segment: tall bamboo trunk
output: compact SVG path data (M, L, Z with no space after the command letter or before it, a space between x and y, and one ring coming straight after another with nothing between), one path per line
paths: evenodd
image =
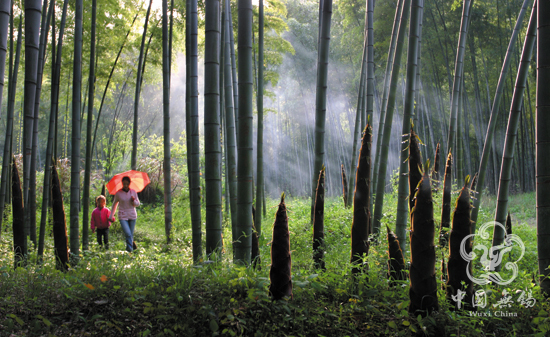
M29 203L28 208L30 216L30 240L32 241L35 248L37 247L36 228L36 215L37 211L36 188L31 186L36 186L36 177L38 154L38 123L40 108L40 100L41 94L43 73L45 62L45 54L49 31L49 26L53 8L53 2L49 4L49 9L46 11L48 7L48 1L45 0L43 4L41 23L37 73L37 84L35 92L35 99L34 112L32 144L30 167L30 172L29 183L31 187L29 190Z
M4 84L5 70L6 58L7 50L8 30L12 9L12 4L11 0L7 0L0 3L0 106L2 106ZM3 214L4 214L6 184L5 183L4 173L7 174L3 166L2 171L2 182L0 189L0 238L1 238ZM9 163L8 156L4 156L4 161ZM6 123L6 137L8 132L8 126ZM11 78L9 78L10 83L11 85ZM13 43L9 46L12 47ZM10 134L11 130L9 130Z
M237 175L238 179L237 202L237 225L236 230L238 237L234 238L235 262L249 265L251 260L252 206L252 199L253 145L252 138L253 122L252 109L253 87L252 56L252 0L238 0L238 46L239 70L238 87L239 91L238 112L238 145Z
M319 172L325 160L325 134L326 112L326 106L328 74L329 48L332 10L332 0L323 0L322 16L320 17L321 23L319 34L320 39L317 66L317 74L315 124L315 158L312 176L311 208L313 213L314 206L316 179L317 181L317 172Z
M470 6L471 0L463 0L463 6L461 24L458 43L455 65L451 103L450 121L447 145L447 154L453 149L456 149L455 142L457 127L458 106L460 97L460 88L462 81L464 55L465 53L465 47L469 23Z
M416 315L420 314L425 315L426 313L438 310L437 285L435 274L435 256L434 235L435 225L433 217L433 202L429 172L429 167L425 167L423 177L419 185L416 195L415 207L413 211L411 224L410 243L411 258L410 265L410 284L409 295L410 299L409 312Z
M68 250L68 243L65 214L63 202L63 198L56 166L52 164L52 175L51 184L53 223L54 249L57 269L64 271L68 270L69 255Z
M550 198L546 197L550 194L550 181L547 176L550 176L550 133L547 132L550 126L550 96L547 89L549 82L545 80L546 76L550 76L550 46L547 42L550 38L550 25L547 24L550 17L550 3L546 1L539 1L537 8L537 72L536 105L536 169L537 221L537 240L538 262L541 286L542 291L546 297L550 296L550 269L548 269L550 262L550 245L548 245L550 238Z
M271 248L271 260L270 279L271 283L269 287L269 292L273 299L276 300L286 297L292 297L291 262L290 240L289 235L288 219L286 205L284 201L285 196L283 192L273 227L273 232ZM244 96L238 95L242 98Z
M238 111L239 107L238 100L239 95L238 88L237 70L236 65L235 48L234 35L232 14L231 7L231 2L229 1L226 6L228 16L227 20L228 20L229 29L228 33L229 37L231 52L231 57L232 79L233 83L232 87L233 91L234 119L236 139L238 139Z
M19 174L14 157L12 155L12 212L13 222L12 226L13 230L14 260L14 268L25 265L27 257L27 243L26 245L27 238L24 231L24 210L23 197Z
M367 22L367 48L366 91L366 114L368 123L373 123L374 99L374 85L375 87L374 78L374 31L373 27L374 21L374 0L366 0Z
M252 231L252 235L251 260L253 269L255 269L259 271L261 270L261 261L259 245L259 238L258 233L255 227L254 226ZM254 206L252 206L252 210L253 226L256 222L256 212Z
M315 268L325 270L324 251L324 211L325 189L325 167L324 164L319 174L315 201L313 225L313 259Z
M406 252L406 231L409 215L409 209L407 206L410 202L412 211L412 198L409 197L409 190L407 173L410 166L413 171L409 172L410 184L410 195L413 196L413 190L421 179L421 175L417 165L422 163L410 159L412 158L417 159L420 154L418 147L413 151L413 142L418 141L411 138L415 135L411 127L411 121L414 115L415 99L417 87L417 73L420 33L421 19L423 10L424 0L413 0L411 4L411 10L408 47L407 64L407 79L402 129L402 135L410 135L408 142L404 141L401 142L398 188L398 198L396 220L396 234L399 240L402 250ZM407 159L408 153L407 148L408 146L411 154L407 164ZM416 171L416 175L412 174Z
M189 123L187 136L189 147L188 151L189 155L189 166L188 170L190 185L190 204L192 232L193 259L196 264L202 257L202 234L200 176L200 169L198 103L198 23L197 0L188 0L188 14L186 17L187 35L189 42L188 62L186 72L189 77L189 85L186 89L189 102L189 108L188 117Z
M143 63L144 55L145 42L152 3L153 0L150 0L147 11L142 35L139 57L138 58L138 65L136 73L137 73L135 92L134 105L134 116L132 138L131 163L131 169L136 171L137 167L138 125L139 121L138 120L139 104L141 89Z
M261 208L264 176L263 161L263 101L264 79L264 5L263 0L259 0L259 29L258 33L259 37L258 68L257 91L257 118L258 122L257 133L257 164L256 177L257 181L256 200L256 208L259 212L256 218L255 227L258 236L261 236L262 224L262 217L260 212Z
M225 121L224 121L227 146L226 148L227 164L227 176L226 178L228 182L231 219L232 239L235 240L238 236L236 231L237 223L237 181L236 172L237 168L236 157L236 136L235 132L234 105L233 86L232 69L231 48L230 44L231 40L230 36L231 32L230 26L233 24L229 21L230 1L225 1L225 8L224 37L223 53L224 57L224 84L225 88L224 92L225 104Z
M88 229L90 198L90 184L92 155L92 138L93 116L95 85L95 50L96 28L97 4L97 0L92 0L92 16L91 29L89 75L88 92L88 109L86 133L86 143L85 166L83 191L82 206L83 211L82 228L82 250L88 250ZM48 156L46 161L50 160Z
M59 89L62 49L62 45L67 13L68 0L65 0L60 25L57 51L52 41L52 44L52 72L51 78L52 84L51 93L50 116L48 132L48 138L46 148L46 153L44 171L44 182L39 240L37 256L40 262L44 252L45 230L47 214L50 203L51 189L50 191L51 181L51 168L55 163L56 158L54 153L55 149L55 138L57 119L57 111L59 96ZM55 33L52 28L52 38Z
M3 154L3 158L11 158L13 138L13 122L14 112L12 94L14 97L14 92L16 87L19 59L21 47L21 35L22 20L20 21L18 39L17 43L16 62L17 67L13 66L13 33L14 29L13 24L13 15L10 18L10 50L9 65L8 102L7 106L6 127ZM9 199L9 189L10 163L10 159L4 159L2 163L2 169L0 181L0 239L2 235L2 225L5 215L6 200ZM13 11L13 4L11 4L10 11Z
M368 255L370 245L368 239L369 235L372 231L371 226L371 213L369 209L370 202L369 198L371 161L372 128L368 123L363 133L362 144L356 168L355 190L353 200L353 220L351 230L351 262L353 266L352 272L357 273L367 268L368 264L362 264L363 257Z
M0 3L0 107L2 103L4 84L4 80L6 59L7 49L8 29L8 25L10 20L11 14L11 6L12 8L11 0L5 0Z
M528 5L533 0L524 0L523 5L518 16L508 47L501 71L491 110L491 114L487 128L486 136L481 157L478 173L477 190L476 189L477 194L471 214L471 219L473 223L472 233L473 231L475 233L477 218L481 200L483 188L486 188L485 183L485 179L487 167L491 153L494 149L492 148L496 123L500 109L499 108L509 68L516 47L516 43L518 36Z
M205 139L205 188L206 220L205 224L206 234L206 254L209 256L214 253L221 258L222 242L222 215L221 211L222 203L221 173L220 118L220 86L219 82L220 64L220 25L219 0L213 0L206 3L205 14L205 90L204 116Z
M396 98L396 92L403 47L406 27L410 10L411 0L404 0L401 16L396 44L395 57L393 62L391 76L386 113L385 117L383 133L380 146L380 155L376 187L373 226L373 231L376 235L379 231L380 223L383 213L384 194L390 142L393 119L393 115L395 110Z
M392 32L384 76L384 81L382 97L382 101L380 109L379 126L378 128L373 172L372 189L373 193L377 193L378 171L381 145L384 127L386 111L388 99L388 93L392 68L395 52L395 48L400 20L403 7L404 0L398 0L392 29ZM350 191L349 195L351 195Z
M82 28L83 6L83 0L76 0L75 15L74 46L73 73L72 98L72 132L71 155L71 181L70 204L70 245L71 257L78 261L79 253L79 222L80 200L80 142L81 138L80 125L81 93L82 71Z
M516 141L518 124L523 104L523 98L533 49L536 39L536 4L535 2L531 15L525 39L519 67L516 80L515 88L511 104L505 141L503 153L499 185L495 215L495 221L503 224L506 220L506 216L508 212L508 205L509 189L512 173L512 161L514 157L514 146ZM502 244L505 234L500 226L495 226L493 234L493 247Z
M29 198L29 189L36 189L36 185L30 187L30 168L32 152L32 147L34 120L34 107L36 92L38 72L39 42L41 20L42 4L42 0L25 0L24 6L25 10L25 73L24 96L24 114L25 118L23 132L23 202L26 209ZM31 222L30 214L24 214L25 222L24 228L26 237L30 234Z
M361 65L359 86L358 97L357 101L355 122L353 135L352 152L350 170L350 182L349 186L348 195L353 195L353 189L355 185L354 178L355 180L354 173L355 165L352 163L355 163L357 154L357 147L360 140L362 127L362 122L361 124L362 116L363 106L365 102L364 98L366 79L366 71L367 49L367 44L368 44L366 31L365 33L364 44ZM347 206L351 206L352 200L348 198L348 202ZM368 16L365 16L365 20L367 20ZM365 22L365 26L368 24Z
M471 237L467 237L471 234L470 207L470 191L467 185L469 178L467 178L457 201L453 217L452 228L449 238L449 251L450 253L447 268L447 281L446 285L447 291L447 298L449 301L454 300L456 308L460 309L463 304L466 308L473 308L470 304L473 296L473 283L470 277L472 274L472 265L462 257L462 243L466 238L464 250L467 255L471 254L472 248L472 242ZM464 300L464 305L459 297L457 302L458 291L465 292Z
M164 160L163 164L164 182L165 232L167 243L171 242L170 234L172 225L172 207L171 184L171 172L170 135L170 57L168 29L167 4L167 0L162 0L162 26L163 76L163 127L164 137L163 141L164 153Z
M463 103L462 96L462 88L463 82L462 84L462 80L458 90L458 95L459 95L457 112L456 131L456 143L455 141L456 149L456 158L455 162L456 170L456 180L458 184L464 181L464 177L463 147L462 130L463 112L462 108L463 106L462 101Z
M136 14L132 22L131 27L128 31L122 44L118 52L112 67L108 78L105 87L102 97L97 116L96 126L95 124L93 139L92 142L92 152L94 151L96 140L97 132L102 111L105 100L111 80L117 64L119 60L125 45L128 39L128 37L137 18L138 14Z

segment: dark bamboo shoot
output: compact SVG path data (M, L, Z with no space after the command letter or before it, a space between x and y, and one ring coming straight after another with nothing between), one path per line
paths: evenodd
M432 172L432 180L434 184L434 185L438 185L440 180L440 145L438 142L436 149L434 161L434 164Z
M410 286L409 295L410 299L409 312L415 315L428 313L438 309L437 286L435 271L434 221L433 214L433 202L430 178L428 172L428 167L425 167L423 177L418 187L414 209L412 213L412 223L410 237L411 263L410 264Z
M368 237L371 232L371 214L369 209L370 201L369 199L370 195L369 191L370 183L371 157L372 128L368 123L363 133L363 137L356 171L355 188L353 204L353 221L351 231L351 262L354 266L351 272L356 273L361 271L366 264L362 265L362 260L364 255L368 255L370 245L368 241Z
M273 299L276 300L286 297L292 297L291 264L291 259L289 233L287 211L284 200L285 196L283 192L273 227L273 237L271 247L271 262L270 277L271 283L269 287L269 292Z
M468 273L472 276L472 268L470 262L462 258L460 253L462 241L471 234L470 203L470 191L466 183L460 193L453 216L452 228L449 238L449 250L450 252L447 269L447 299L454 302L456 308L460 308L462 305L460 297L456 297L459 290L465 291L464 302L465 307L472 309L470 304L473 294L473 285L472 280L468 277ZM472 246L471 238L468 238L465 244L465 250L467 254L471 254Z
M390 281L390 286L397 286L397 280L405 280L407 276L406 277L405 265L403 255L397 236L392 232L388 226L386 226L387 230L387 235L389 248L388 273L388 277Z

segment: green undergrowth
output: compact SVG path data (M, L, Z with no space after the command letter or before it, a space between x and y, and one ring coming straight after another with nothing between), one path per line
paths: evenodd
M292 256L293 299L274 302L268 296L271 230L277 205L277 200L268 200L266 216L263 220L263 234L260 240L261 270L235 266L232 262L230 223L224 222L224 250L221 261L192 264L190 218L187 199L174 199L172 243L166 246L164 234L164 211L162 205L143 205L139 210L136 232L137 251L131 254L124 252L123 235L117 222L111 229L111 250L103 251L98 248L94 236L90 236L90 250L81 254L80 261L65 274L55 270L53 255L53 239L47 235L44 263L37 267L35 252L30 253L28 267L13 269L12 239L10 233L3 231L0 241L0 336L231 336L505 336L544 336L550 331L549 304L540 295L540 289L534 281L537 269L536 230L526 222L535 214L533 194L511 197L511 209L517 208L520 215L514 217L514 233L521 237L526 247L525 255L518 264L519 274L515 281L505 286L485 285L488 305L474 316L469 310L451 311L441 286L438 294L441 310L425 318L408 313L408 280L392 288L387 281L387 245L384 235L377 244L372 244L368 258L369 270L354 280L351 275L350 250L351 209L345 209L340 198L327 198L325 205L326 271L314 270L312 258L312 230L310 222L310 200L287 198ZM384 223L394 227L396 198L394 194L388 194L385 199ZM537 303L528 309L517 302L521 292L530 290ZM482 204L479 224L492 220L493 206ZM436 225L439 225L441 197L437 193L434 202ZM514 303L500 309L496 306L508 292ZM439 264L446 251L437 247L437 279L441 276ZM509 262L520 255L516 250L504 257ZM480 264L476 261L474 271L483 272Z

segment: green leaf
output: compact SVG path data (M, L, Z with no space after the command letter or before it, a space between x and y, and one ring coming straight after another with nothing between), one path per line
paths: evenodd
M401 323L405 326L410 326L410 322L406 320Z
M42 320L43 323L48 327L50 327L52 324L49 320L45 318L41 315L36 315L35 317L41 320Z
M8 314L7 316L12 318L16 320L16 322L22 326L24 325L24 321L15 315L13 314Z
M395 322L393 321L389 321L388 324L388 326L394 329L398 327L397 326Z
M318 277L318 274L311 274L313 275L309 275L307 279L310 280L314 279L314 278Z
M209 325L210 328L212 332L217 332L219 328L217 322L213 319L211 319Z

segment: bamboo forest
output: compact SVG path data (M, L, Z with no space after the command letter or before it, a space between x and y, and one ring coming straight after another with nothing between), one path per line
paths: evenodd
M0 322L0 336L541 336L550 336L550 0L0 0Z

